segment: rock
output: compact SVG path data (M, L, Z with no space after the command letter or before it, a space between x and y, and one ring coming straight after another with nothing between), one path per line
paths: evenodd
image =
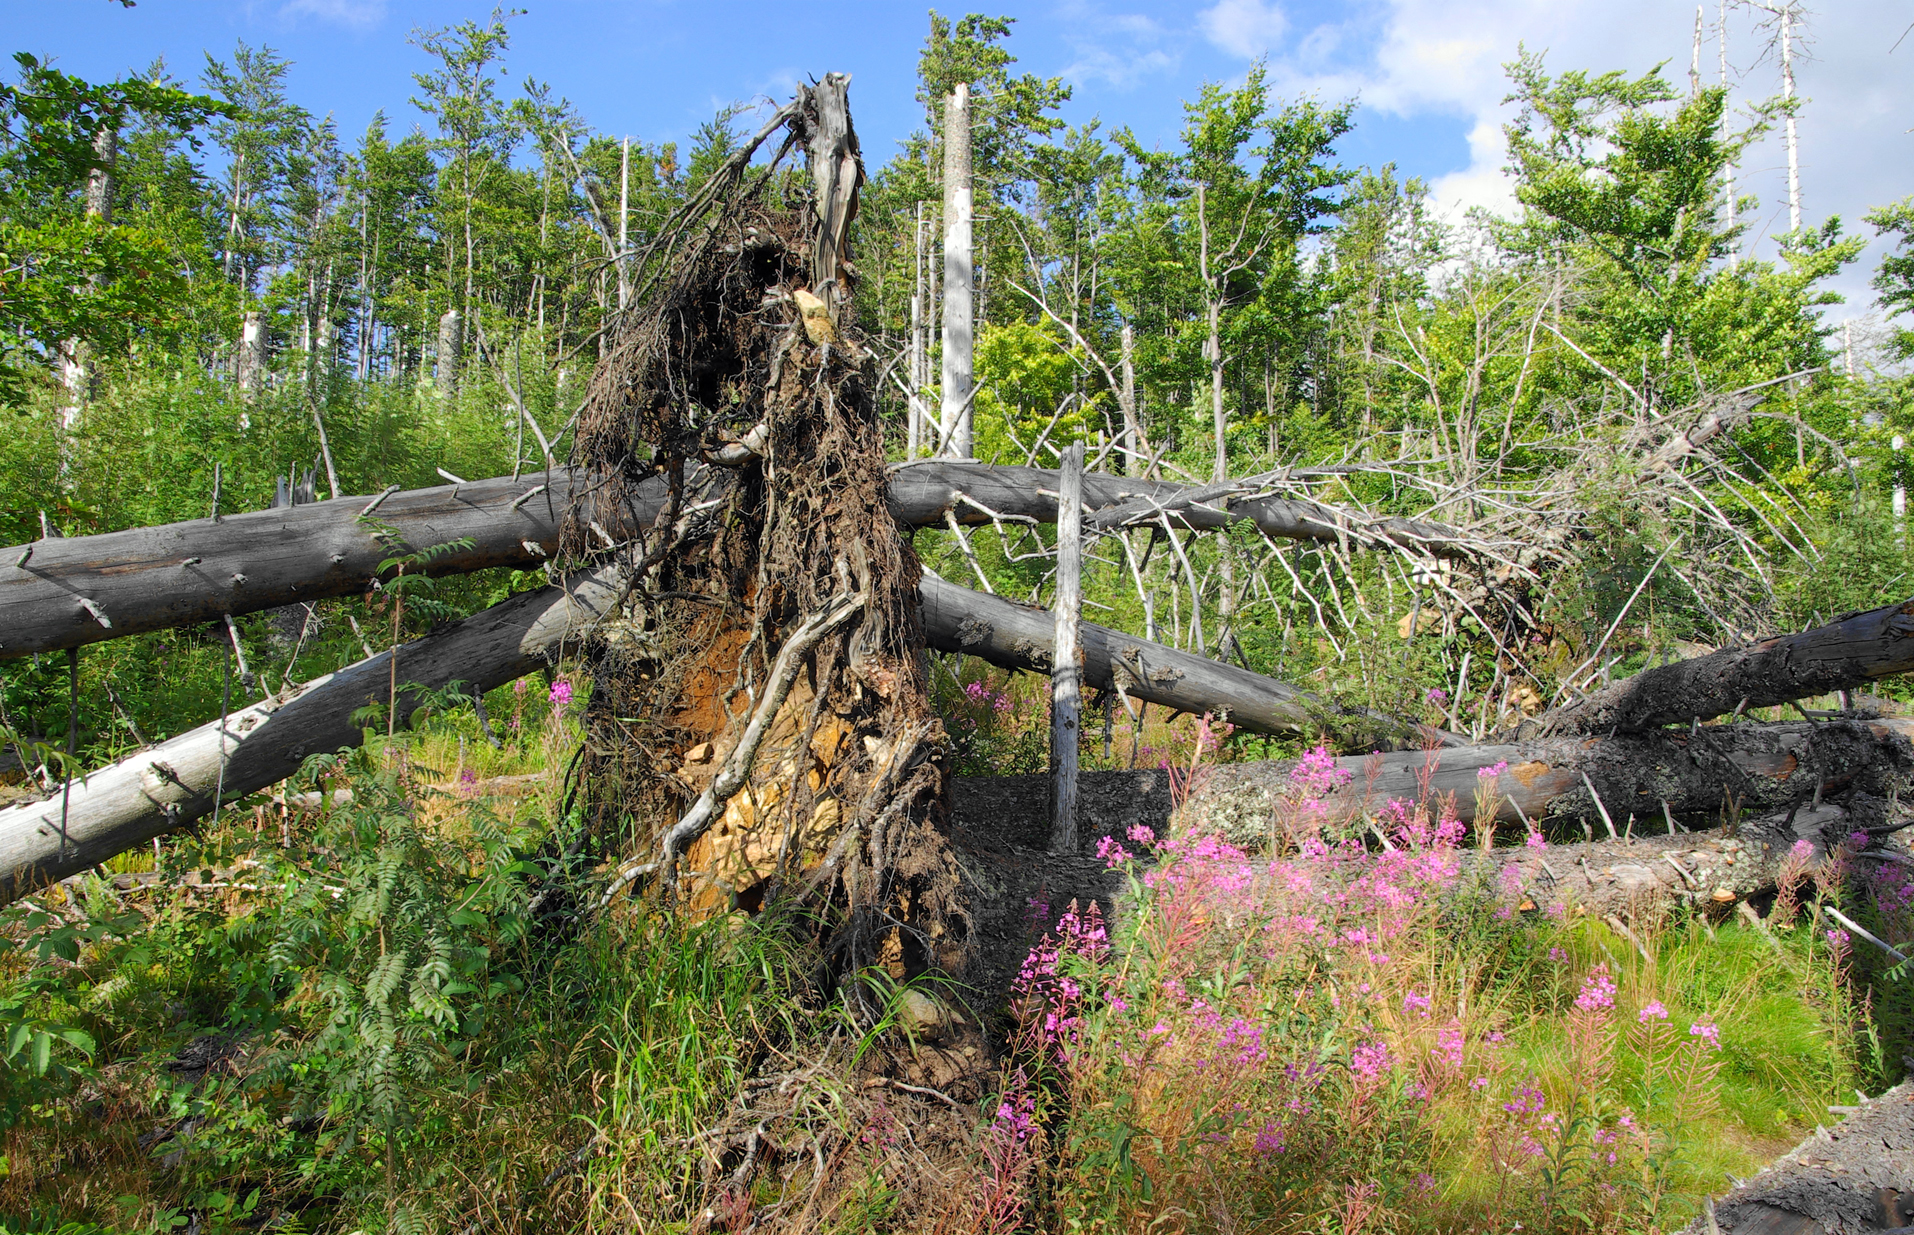
M929 1038L936 1038L949 1028L963 1024L963 1018L952 1011L939 999L918 989L911 988L905 990L900 1001L899 1014L901 1021L913 1032Z

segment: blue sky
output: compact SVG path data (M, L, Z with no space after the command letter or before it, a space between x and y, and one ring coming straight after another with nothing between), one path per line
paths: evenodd
M1207 80L1238 80L1254 57L1265 56L1282 94L1362 99L1356 129L1340 146L1347 163L1395 163L1404 174L1425 176L1448 207L1507 207L1500 134L1501 65L1524 43L1548 51L1551 66L1642 71L1664 60L1677 82L1687 77L1695 9L1677 0L1001 0L982 7L1018 18L1011 46L1024 71L1065 77L1076 90L1066 118L1132 127L1147 144L1174 142L1185 100ZM786 95L800 77L837 69L853 73L852 104L868 161L881 163L920 121L913 94L915 56L926 31L926 8L911 4L817 0L805 5L742 0L519 0L528 13L514 19L506 81L539 77L575 103L593 127L651 142L684 138L723 103ZM489 5L441 0L143 0L131 11L107 0L5 0L5 49L51 55L67 70L92 79L115 76L164 56L176 74L196 80L207 51L227 58L236 40L273 46L294 61L292 95L312 112L333 115L349 141L381 107L401 129L414 123L411 74L426 65L408 32L487 16ZM1799 65L1806 217L1813 222L1837 212L1856 230L1865 209L1914 192L1914 36L1892 49L1914 12L1891 0L1839 0L1810 18L1808 55ZM1729 80L1744 100L1759 99L1779 88L1753 13L1743 8L1728 13ZM1763 198L1757 229L1766 235L1785 227L1778 143L1771 141L1750 152L1746 188ZM1705 81L1718 77L1717 0L1706 0ZM1839 281L1851 302L1832 314L1841 318L1867 309L1866 269ZM1750 243L1764 257L1774 246L1757 236Z

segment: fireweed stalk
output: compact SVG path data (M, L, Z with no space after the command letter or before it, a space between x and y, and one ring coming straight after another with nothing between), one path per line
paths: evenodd
M1094 907L1071 906L1030 952L1015 985L1018 1070L998 1117L1015 1122L1025 1095L1054 1152L1038 1167L1046 1197L1128 1223L1224 1203L1230 1213L1311 1213L1355 1226L1505 1230L1516 1220L1554 1230L1613 1229L1659 1211L1674 1129L1711 1105L1720 1033L1709 1017L1680 1021L1659 999L1623 1006L1619 981L1605 961L1577 969L1577 926L1496 912L1492 889L1463 883L1458 850L1466 835L1449 800L1389 801L1349 829L1345 810L1327 804L1348 778L1321 747L1298 762L1279 801L1266 852L1252 854L1212 836L1135 829L1126 839L1153 858L1146 867L1121 840L1106 838L1098 853L1127 873L1127 901L1114 929ZM1517 1022L1491 984L1489 959L1532 968L1546 1005L1529 1012L1559 1028L1522 1049L1507 1036ZM1617 1076L1618 1047L1641 1063L1639 1088ZM1356 835L1372 828L1388 836L1393 849L1368 850ZM1496 769L1481 787L1493 804Z

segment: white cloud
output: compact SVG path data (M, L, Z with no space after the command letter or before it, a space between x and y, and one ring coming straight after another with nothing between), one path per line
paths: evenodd
M1066 24L1064 37L1074 57L1060 75L1072 82L1102 81L1120 90L1130 90L1146 77L1174 73L1181 65L1180 41L1150 16L1132 13L1108 13L1086 0L1067 0L1057 9Z
M283 17L310 17L322 21L359 29L368 29L381 23L385 18L387 6L386 0L290 0L279 10Z
M1248 58L1274 51L1289 27L1289 20L1279 6L1271 0L1220 0L1198 14L1199 26L1209 41L1223 51Z
M1501 126L1511 118L1504 65L1522 46L1546 54L1547 68L1642 73L1665 61L1664 75L1679 89L1686 87L1693 35L1693 10L1661 0L1391 0L1283 39L1289 23L1270 0L1220 0L1201 14L1202 30L1219 48L1244 59L1270 52L1273 83L1280 92L1342 97L1360 93L1363 105L1397 117L1436 120L1448 116L1467 132L1469 163L1434 180L1437 199L1453 214L1475 205L1506 212L1515 205L1502 169L1506 156ZM1893 54L1888 49L1906 26L1906 15L1894 0L1849 0L1816 13L1808 21L1809 55L1797 60L1804 215L1811 224L1838 213L1851 233L1873 234L1861 221L1866 210L1914 191L1905 170L1914 159L1914 77L1905 61L1914 61L1914 38ZM1786 226L1784 155L1777 132L1748 151L1739 187L1760 197L1748 243L1757 257L1774 256L1773 232ZM1748 13L1729 12L1729 79L1736 107L1743 110L1778 90L1778 71ZM1830 312L1836 321L1867 308L1874 294L1865 285L1880 253L1872 251L1833 284L1850 302ZM1701 58L1703 83L1717 83L1716 5L1710 3Z

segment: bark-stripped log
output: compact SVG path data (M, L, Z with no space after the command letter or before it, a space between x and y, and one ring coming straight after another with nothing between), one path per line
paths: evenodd
M1198 715L1210 713L1255 733L1289 733L1333 730L1349 745L1394 746L1419 739L1419 733L1382 714L1344 708L1322 697L1226 663L1187 653L1092 623L1079 622L1082 684L1102 690L1120 689L1131 698ZM998 667L1049 674L1055 621L1048 611L981 594L926 574L919 586L927 644L936 650L974 655ZM1440 733L1443 741L1458 745L1462 739Z
M1764 640L1645 671L1572 704L1522 722L1514 732L1521 737L1567 733L1634 732L1728 714L1747 707L1764 707L1858 686L1874 679L1914 670L1914 599L1852 615L1804 632Z
M0 659L57 650L129 635L366 591L393 550L359 516L374 500L360 496L91 536L50 539L0 550ZM413 571L448 576L500 566L528 567L556 547L558 521L572 495L573 472L554 471L548 484L543 473L389 494L367 516L395 530L405 544L425 548L470 538L472 546L445 552Z
M0 549L0 660L364 591L392 551L360 517L375 499L355 497L90 536L53 539ZM393 529L404 544L421 548L471 539L472 545L442 553L419 569L436 576L539 564L555 548L566 504L585 497L579 472L555 470L389 494L367 516ZM1369 516L1312 503L1273 498L1232 500L1228 509L1189 500L1186 486L1092 474L1085 476L1085 504L1115 509L1145 496L1152 512L1160 505L1174 528L1212 528L1243 519L1276 538L1407 546L1454 557L1480 551L1480 546L1439 525ZM948 510L962 523L976 525L1000 517L1047 522L1055 520L1056 471L938 461L893 468L889 484L890 513L907 526L942 525ZM630 490L627 509L589 512L610 536L649 526L664 501L664 482L655 478ZM714 475L708 470L688 484L696 491Z
M1324 796L1333 811L1379 810L1390 799L1453 798L1456 818L1473 822L1481 770L1506 764L1496 783L1499 822L1539 821L1587 826L1605 837L1604 809L1618 831L1639 834L1667 831L1663 804L1676 819L1714 822L1728 809L1749 817L1785 811L1807 800L1856 789L1886 799L1898 778L1914 772L1914 720L1841 720L1818 723L1720 725L1613 737L1559 737L1424 753L1417 751L1347 757L1335 761L1349 784ZM1246 841L1265 836L1290 784L1291 763L1222 764L1211 769L1188 805L1198 829Z
M355 664L340 671L187 732L74 782L63 819L62 796L0 811L0 905L213 812L216 792L228 803L291 776L307 755L359 745L364 733L350 718L355 710L387 700L394 654L398 659L400 720L408 718L418 703L409 686L438 689L457 679L483 691L523 676L542 666L610 604L619 587L616 576L582 574L556 586L520 595L412 643Z
M1086 526L1097 528L1158 525L1165 516L1173 528L1206 530L1246 521L1272 538L1392 549L1459 559L1488 557L1496 548L1440 523L1371 514L1303 500L1258 495L1255 478L1202 487L1089 472L1083 477ZM939 525L948 509L964 524L982 525L997 517L1053 522L1058 473L1052 470L925 460L892 469L890 507L901 522L915 526Z

